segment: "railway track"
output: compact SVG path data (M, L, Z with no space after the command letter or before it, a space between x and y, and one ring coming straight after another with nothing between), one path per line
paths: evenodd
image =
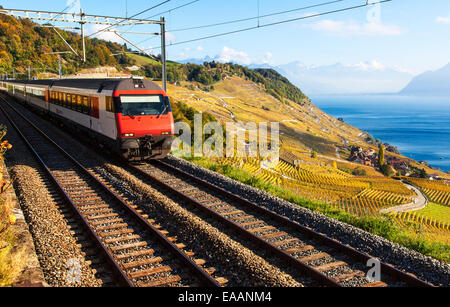
M317 285L334 286L361 286L374 287L397 286L429 286L431 285L381 262L382 282L372 282L366 278L367 262L371 257L327 237L240 197L182 171L162 161L153 161L152 163L135 165L123 164L123 168L130 171L143 181L159 187L164 194L174 196L230 228L247 240L255 243L271 254L275 255L290 267L298 269L302 276L313 278ZM133 239L135 233L148 235L145 224L153 224L135 205L131 207L116 195L111 197L119 200L112 209L121 211L133 212L143 220L135 226L115 211L108 211L109 207L97 207L91 211L104 210L102 215L109 215L105 220L113 220L114 224L100 224L100 232L106 229L123 226L116 231L106 230L108 233L112 232L115 236L98 239L112 240L105 244L103 250L110 251L110 245L117 241L116 246L128 242L119 240L132 239L133 251L126 250L115 258L115 253L104 253L111 264L118 267L117 274L125 276L121 284L144 286L171 285L187 285L191 278L179 273L179 263L172 266L163 263L168 259L177 258L172 255L165 257L159 257L151 245L142 248L137 245L142 237ZM137 280L129 277L141 275L131 274L142 269L147 273L153 273L146 266L154 257L158 258L158 267L164 267L168 272L162 273L150 281L143 278ZM192 263L197 266L197 282L190 283L216 286L225 284L226 280L220 279L215 280L209 276L209 280L201 282L208 271L201 268L202 261ZM104 188L108 189L108 184L100 182L94 175L91 168L80 171ZM55 163L54 170L75 168L84 169L81 165L76 167L67 165L59 166ZM184 247L176 245L173 238L165 238L179 249ZM153 226L160 235L164 234L157 224ZM73 201L68 192L62 192L69 198L68 202ZM186 270L194 271L191 263ZM96 233L96 225L89 231ZM177 261L185 264L187 259ZM134 266L142 263L144 268ZM89 211L78 213L89 215ZM138 254L144 249L142 257ZM68 181L69 186L75 183ZM123 229L123 234L117 235ZM148 249L152 250L146 255ZM195 256L188 253L191 258ZM81 187L76 187L75 191Z
M151 163L135 165L128 165L136 175L153 185L158 185L163 193L174 196L201 211L207 216L215 219L232 229L247 240L255 243L271 254L277 256L285 263L297 269L305 276L313 278L318 285L335 287L348 286L379 287L398 286L422 286L427 287L432 286L409 274L403 272L387 264L380 262L382 277L380 281L371 281L366 277L368 269L367 264L371 257L324 235L314 231L232 193L174 167L163 161L152 161Z
M88 235L95 250L99 251L107 261L114 276L114 280L117 285L134 287L169 286L204 286L217 287L224 284L216 280L201 266L205 264L201 259L193 260L194 254L183 252L184 244L176 244L176 238L166 236L167 232L162 229L138 209L130 205L99 180L30 121L22 115L3 98L0 98L4 103L0 107L1 111L12 125L42 167L54 187L58 197L68 206L62 212L83 226L83 232Z

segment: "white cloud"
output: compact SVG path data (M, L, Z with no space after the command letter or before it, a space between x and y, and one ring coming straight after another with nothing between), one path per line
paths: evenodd
M66 7L68 7L66 11L68 13L78 14L80 13L81 5L80 0L67 0L66 3Z
M201 46L199 46L195 49L198 51L204 51L204 48Z
M386 25L380 22L374 22L359 24L353 21L338 21L332 20L326 19L328 20L323 20L303 26L317 31L325 32L339 36L386 36L401 35L403 32L398 26L394 25Z
M122 44L126 42L123 40L114 33L113 32L103 31L93 36L99 39L105 40ZM109 26L101 25L94 25L96 24L89 26L86 30L86 35L90 35L104 29L108 27Z
M381 71L385 69L386 67L382 64L375 60L371 60L373 61L366 61L355 64L346 65L349 67L355 67L361 69L359 70L368 71Z
M170 32L166 32L166 38L167 42L171 43L174 42L175 42L176 38L174 34Z
M252 63L252 61L248 55L248 54L242 51L238 51L227 47L225 46L222 50L220 55L218 59L221 62L227 63L228 62L234 62L243 65L248 65Z
M446 24L450 24L450 15L449 15L446 17L438 16L436 19L437 22L440 23Z
M416 75L422 72L423 71L403 67L398 65L387 65L383 64L376 60L372 60L370 61L364 61L354 64L344 64L344 66L349 67L357 68L358 70L370 72L379 72L387 70L390 70L401 73L407 73L411 75Z

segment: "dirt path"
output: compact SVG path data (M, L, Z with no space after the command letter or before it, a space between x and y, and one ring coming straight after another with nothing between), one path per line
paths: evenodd
M407 188L414 191L418 196L419 197L415 198L413 202L403 205L389 208L381 210L380 213L385 213L396 212L400 213L402 212L417 211L425 208L428 204L428 200L426 197L420 190L413 186L407 183L403 182Z

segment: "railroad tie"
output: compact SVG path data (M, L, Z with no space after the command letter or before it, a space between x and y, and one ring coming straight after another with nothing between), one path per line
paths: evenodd
M257 225L264 223L263 221L259 220L256 221L248 222L240 224L239 225L239 226L244 227L252 226Z
M120 223L118 224L114 224L106 226L96 228L97 231L99 232L110 231L116 229L127 228L129 225L125 223Z
M276 228L272 226L265 226L263 227L251 229L247 230L252 233L256 233L270 230L275 230Z
M349 265L345 262L341 261L336 261L338 262L334 262L326 264L316 267L315 268L317 271L322 272L326 272L342 266L347 266Z
M361 277L365 276L365 273L363 271L357 270L359 271L356 271L339 275L338 276L333 278L333 279L339 283L341 283L348 280L352 279L356 277Z
M158 263L162 262L164 260L160 257L154 257L152 258L129 262L123 265L124 268L127 269L131 269L146 265Z
M117 258L120 262L120 260L125 260L131 258L135 258L145 256L151 256L154 254L155 250L153 249L146 249L144 250L137 251L135 252L129 253L118 255L117 254Z
M145 247L147 246L147 242L136 242L138 243L133 243L124 245L111 247L111 250L115 252L118 252L123 251L128 249L132 249L136 248Z
M103 241L107 244L111 244L123 242L139 239L141 238L140 235L129 235L127 236L123 236L115 238L105 240Z
M266 240L275 238L280 237L282 237L288 235L286 232L274 232L276 233L272 233L261 236L262 239Z
M305 257L299 259L299 261L304 262L309 262L317 260L328 257L330 257L331 256L327 253L321 252L323 253L319 253L315 254Z
M290 239L285 240L272 243L272 245L277 246L275 247L280 247L285 245L295 243L300 241L296 238L292 238Z
M107 232L109 231L99 232L99 236L102 238L113 237L117 236L130 234L134 233L134 230L132 229L122 229L122 230Z
M181 281L181 277L178 275L171 275L171 276L153 281L142 283L138 283L137 286L140 287L160 287L167 286L171 284L177 283L177 282Z
M168 266L160 266L162 267L153 268L136 272L134 272L130 273L130 277L133 279L137 279L154 275L162 273L172 272L172 268Z
M105 221L96 221L89 223L94 227L101 225L108 224L118 223L122 223L123 221L123 219L121 218L116 218L118 219L113 219Z
M387 284L383 282L379 281L380 282L373 282L365 285L362 287L387 287Z

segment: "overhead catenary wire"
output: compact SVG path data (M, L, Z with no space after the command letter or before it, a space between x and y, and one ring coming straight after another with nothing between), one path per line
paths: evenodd
M75 2L73 2L69 5L65 7L67 8L65 8L58 14L53 17L48 23L49 23L55 19L59 16L61 16L61 14L66 12L66 10L71 9L75 4Z
M199 29L213 27L237 23L254 20L257 19L258 21L258 25L260 19L279 15L286 14L294 12L322 6L324 6L336 3L345 1L347 0L333 0L335 1L330 1L317 4L284 11L269 14L263 15L259 15L259 5L258 8L258 16L228 21L217 23L205 25L176 29L170 31L173 32L178 32Z
M171 32L186 31L186 30L197 29L215 26L223 25L240 22L251 20L258 19L258 28L260 24L260 18L264 18L278 15L285 14L307 9L312 8L333 4L338 2L347 1L345 0L338 0L330 1L308 6L299 8L292 9L280 12L273 13L261 16L260 17L259 11L260 7L259 0L257 0L258 10L258 16L254 17L236 20L219 23L215 24L189 28L174 30L169 31ZM197 2L201 0L195 0L166 11L159 14L170 13L175 10L179 9ZM135 44L140 45L145 42L150 41L156 37L151 37L143 40ZM155 48L149 48L145 50L159 49L159 47ZM154 17L158 15L154 15L147 18L149 19Z
M179 6L163 12L147 17L144 19L149 19L153 18L157 16L163 15L167 13L169 13L182 8L195 3L201 1L199 0L195 0L190 2Z
M119 22L113 25L111 25L94 33L87 36L88 38L103 32L116 26L120 25L120 23L133 18L144 13L156 8L165 4L171 1L172 0L166 0L156 5L142 11Z
M200 1L201 0L196 0L189 2L171 9L168 10L151 16L144 18L147 20L148 20L157 16L161 16L165 14L170 13L174 11L190 5ZM137 25L132 25L131 28L132 28ZM146 39L145 41L147 41Z
M347 11L353 10L364 7L376 5L393 1L391 0L382 0L375 2L371 3L367 3L360 5L343 8L329 11L320 13L312 14L305 16L280 21L267 24L262 24L262 25L245 28L227 32L206 36L179 42L169 44L168 46L172 46L184 44L219 37L239 33L249 31L266 27L278 25L311 18ZM154 49L160 49L160 47L155 47Z

